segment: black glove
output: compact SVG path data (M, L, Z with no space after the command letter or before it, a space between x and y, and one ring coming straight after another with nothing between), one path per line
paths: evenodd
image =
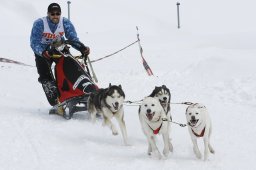
M90 53L90 48L86 46L85 47L82 53L83 55L88 56Z
M79 51L80 51L82 55L85 59L85 61L90 53L90 49L89 47L84 45L84 44L79 41L74 41L66 40L65 43L68 44L69 44Z
M42 56L47 60L51 60L51 55L49 51L46 50L42 52Z
M86 46L84 46L80 51L82 55L83 56L85 61L87 60L88 56L90 53L90 48Z

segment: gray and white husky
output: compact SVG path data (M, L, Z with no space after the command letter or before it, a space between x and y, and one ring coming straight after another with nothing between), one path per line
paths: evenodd
M118 86L109 84L109 88L100 89L96 92L95 93L91 93L88 99L87 105L88 111L91 115L92 121L95 122L96 118L96 113L101 114L103 117L103 125L105 125L109 126L112 131L113 136L114 135L118 135L118 132L115 126L112 122L111 120L114 116L115 117L118 123L121 130L121 131L125 145L128 145L127 140L127 134L126 127L124 119L124 114L123 103L125 98L125 94L123 90L122 89L121 85Z
M149 96L151 97L155 97L158 98L168 117L168 118L172 119L171 117L170 110L170 106L171 94L169 89L164 85L160 86L155 86L155 88Z

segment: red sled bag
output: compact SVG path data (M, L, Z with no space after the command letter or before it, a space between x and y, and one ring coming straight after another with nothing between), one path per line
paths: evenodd
M96 84L95 84L90 76L83 68L77 60L70 56L65 56L67 57L62 57L60 58L56 61L55 72L56 81L59 92L59 101L62 102L68 99L75 97L84 95L98 90L98 88Z

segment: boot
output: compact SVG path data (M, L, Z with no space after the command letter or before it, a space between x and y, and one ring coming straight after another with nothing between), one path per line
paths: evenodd
M51 106L53 106L57 104L58 104L58 99L57 101L58 96L58 92L57 87L55 81L43 80L42 82L42 86L48 101L49 102Z

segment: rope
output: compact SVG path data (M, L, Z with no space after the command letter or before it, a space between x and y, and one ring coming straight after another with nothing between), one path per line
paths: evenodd
M137 39L136 41L132 43L117 51L104 57L94 60L91 61L91 63L96 62L109 57L114 55L120 52L133 45L139 41Z
M138 100L140 101L124 101L124 105L131 106L140 106L141 105L141 101L143 100Z
M138 100L138 101L129 101L129 100L128 101L124 101L124 104L129 104L130 105L130 104L137 104L137 105L141 105L141 102L142 100ZM191 102L180 102L180 103L173 103L173 102L172 103L168 103L168 104L184 104L184 105L191 105L194 104L194 103ZM131 106L132 106L132 105Z
M172 121L168 121L172 123L177 124L182 127L188 126L186 125L188 124L184 124Z
M139 101L124 101L124 103L129 103L130 104L134 103L141 104L142 99L141 101L140 99Z
M172 104L180 104L191 105L195 103L190 102L182 102L180 103L169 103Z
M34 66L23 63L18 61L5 58L0 58L0 62L9 63L11 63L25 66L34 67Z

